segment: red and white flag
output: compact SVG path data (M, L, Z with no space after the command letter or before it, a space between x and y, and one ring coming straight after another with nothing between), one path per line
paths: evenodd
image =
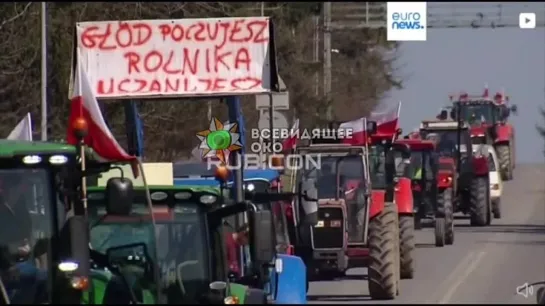
M399 102L396 108L391 109L383 112L371 112L369 119L371 121L375 121L377 124L377 134L395 134L398 127L399 115L401 106L401 102Z
M88 127L88 133L83 142L90 147L101 157L110 161L128 161L132 162L136 161L136 157L128 154L118 143L107 126L104 119L87 75L78 61L73 81L73 92L71 100L71 107L67 132L67 143L74 145L78 143L78 140L74 133L73 124L78 118L83 118L87 121Z
M299 119L296 119L290 131L290 133L289 137L285 139L282 143L282 150L285 152L290 152L296 148L297 141L298 139Z
M358 119L340 124L339 129L352 130L352 137L342 139L342 142L346 144L357 145L365 145L367 136L366 133L367 118L363 117Z

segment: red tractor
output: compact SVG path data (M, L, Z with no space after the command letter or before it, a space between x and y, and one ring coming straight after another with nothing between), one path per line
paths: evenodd
M452 110L452 114L460 113L460 120L467 122L470 126L471 137L474 144L489 144L494 146L498 155L502 177L505 181L513 179L513 170L515 167L515 135L513 126L507 122L511 112L516 114L517 110L516 105L508 106L509 97L499 91L493 98L488 96L488 90L486 90L482 96L470 96L466 93L460 94L456 100L451 95L451 100L453 100Z
M444 109L440 115L445 120L435 121L422 121L420 131L423 139L432 139L436 142L438 154L442 157L454 158L456 165L456 176L451 176L455 186L456 196L454 200L454 206L455 212L461 212L470 215L470 223L474 226L483 226L490 225L492 213L492 206L490 194L488 159L488 151L474 150L471 139L468 125L463 121L446 120L448 112ZM448 166L449 171L452 171L453 166Z
M371 153L365 144L360 145L342 144L340 140L323 137L319 139L313 139L310 145L296 147L296 152L302 157L303 167L295 174L297 190L305 190L303 186L316 185L318 204L318 221L314 227L299 226L299 232L305 244L296 247L296 253L304 260L311 279L320 280L342 277L349 268L358 267L367 267L369 292L372 299L394 299L399 292L400 270L402 264L400 244L400 231L398 206L392 198L388 200L384 188L377 190L375 186L385 179L385 161L394 153L384 152L380 154ZM372 122L366 132L372 134L376 129L376 124Z
M378 133L369 136L369 148L370 158L377 161L369 164L378 166L375 168L371 168L371 176L373 183L373 197L379 198L386 202L392 202L396 204L399 216L400 234L400 270L402 279L412 279L414 276L414 267L413 254L415 247L415 236L413 195L411 189L411 178L397 171L396 166L396 161L403 160L410 158L410 150L407 146L397 144L395 141L401 133L401 129L397 129L394 133Z
M409 146L411 153L410 163L404 163L404 166L410 168L409 175L412 181L412 194L415 204L415 229L421 229L421 220L427 218L434 220L435 226L435 244L440 247L454 243L454 216L453 199L455 194L453 188L452 178L454 173L452 171L443 169L452 165L453 159L440 158L436 152L436 145L435 141L416 139L400 139L395 142L398 144Z

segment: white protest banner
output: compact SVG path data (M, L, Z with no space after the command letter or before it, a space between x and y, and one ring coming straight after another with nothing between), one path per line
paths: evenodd
M239 95L263 93L269 92L271 88L271 73L276 73L276 69L271 69L271 58L275 61L273 46L270 42L270 21L268 17L245 17L243 18L217 18L164 20L102 21L77 23L76 28L77 46L80 56L77 60L81 62L98 98L176 97L207 95Z

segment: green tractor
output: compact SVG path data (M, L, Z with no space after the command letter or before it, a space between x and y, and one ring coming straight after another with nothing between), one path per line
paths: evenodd
M134 187L131 198L125 201L125 213L117 214L107 207L120 202L109 191L110 186L88 188L88 200L91 258L91 272L93 284L84 296L83 303L96 304L127 303L150 304L216 304L267 304L267 293L261 289L269 278L269 264L274 256L271 214L270 210L260 210L248 203L229 203L221 195L218 187L150 186L148 191L142 187ZM233 226L226 221L241 213L248 215L249 245L251 269L245 271L244 276L234 279L229 273L227 234ZM129 288L121 295L120 288ZM151 210L147 203L147 199L151 200ZM259 233L259 237L251 233Z
M3 302L9 304L80 303L82 293L88 287L89 265L88 230L85 199L85 182L82 178L92 172L97 173L108 170L111 165L101 163L91 151L70 145L57 143L0 140L0 219L2 228L0 238L0 289ZM87 171L81 171L82 160L86 161Z

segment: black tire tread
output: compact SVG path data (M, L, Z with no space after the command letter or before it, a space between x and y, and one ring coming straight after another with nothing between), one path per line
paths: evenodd
M489 187L488 178L482 177L475 177L471 185L470 190L470 222L471 226L485 226L488 224L489 214L489 193L488 191Z
M453 192L451 188L447 188L449 189L444 190L440 196L441 203L444 210L445 222L445 245L452 245L454 242L454 210L452 198Z
M414 279L414 264L413 255L415 248L415 237L414 230L415 232L414 220L413 216L399 216L400 236L400 275L401 279Z
M390 300L395 298L397 291L398 266L399 238L397 207L392 203L387 203L382 212L369 221L368 236L369 257L368 276L368 281L369 293L372 299L383 300Z
M500 145L496 147L496 149L497 155L500 168L500 172L503 180L512 180L513 176L513 169L511 161L510 145Z

